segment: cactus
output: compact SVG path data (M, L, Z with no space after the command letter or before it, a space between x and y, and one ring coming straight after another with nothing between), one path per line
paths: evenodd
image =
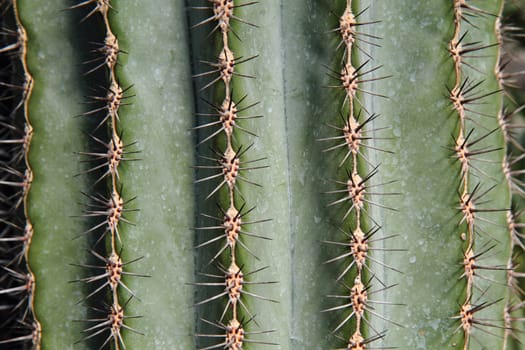
M503 1L447 0L420 2L359 0L262 2L223 0L175 1L99 0L5 0L1 3L2 112L0 278L1 349L402 349L519 349L524 337L520 259L523 248L519 199L524 193L517 119L520 111L507 91L515 75L504 70L509 61L503 53L503 41L517 29L503 23Z

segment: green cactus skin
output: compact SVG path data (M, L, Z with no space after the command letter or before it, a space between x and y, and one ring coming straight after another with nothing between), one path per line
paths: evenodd
M136 225L123 225L120 234L123 239L123 261L144 257L129 267L131 272L152 275L146 283L138 283L142 278L127 276L124 282L139 297L127 303L126 314L144 317L126 320L132 328L151 336L145 336L125 330L123 338L127 348L158 348L187 349L193 347L192 289L183 284L192 280L192 182L193 149L190 128L192 109L189 64L174 65L169 62L181 62L188 50L184 41L185 20L182 2L151 8L143 22L136 22L127 12L145 14L143 7L128 1L123 9L119 3L110 4L126 15L114 21L120 44L128 54L122 58L120 77L124 86L134 84L132 106L123 107L118 116L125 123L124 134L125 142L135 142L145 160L125 164L119 172L125 191L137 196L133 206L142 210L126 217ZM39 128L31 158L40 174L30 198L39 236L35 238L31 258L36 270L38 285L45 285L44 289L36 294L37 312L45 326L42 341L42 348L91 348L90 341L81 341L88 333L81 333L90 323L74 321L89 319L100 314L87 315L86 306L76 304L87 296L87 288L71 281L93 275L94 271L76 268L69 264L88 264L91 245L81 233L89 229L78 217L84 209L78 204L87 202L81 192L93 191L84 176L73 176L84 171L75 152L86 152L85 121L74 117L87 111L81 105L90 90L77 87L85 78L86 67L81 65L80 52L73 52L76 45L74 34L83 26L77 22L82 17L69 15L72 11L62 12L72 3L64 1L41 3L37 14L41 21L30 21L25 14L29 12L25 1L20 4L21 19L30 22L28 29L31 37L36 39L30 47L29 67L38 78L30 109ZM130 70L151 54L151 50L170 53L153 57L147 74L138 76ZM59 112L45 102L53 99L45 94L59 95L55 108L61 106ZM163 35L153 42L148 34L155 26ZM47 153L62 155L55 160L44 156L41 152L55 146ZM163 263L151 265L147 258L163 257ZM166 164L172 164L171 170L157 171ZM71 304L65 308L56 307L64 303L64 298ZM55 261L49 265L42 263L43 258ZM159 314L153 318L150 312L156 308ZM173 20L178 17L178 28L173 28ZM175 285L179 287L172 293L165 293ZM147 243L140 237L147 233ZM158 205L146 204L154 199ZM141 324L141 320L150 319L149 323ZM172 118L174 110L180 117ZM180 312L187 314L182 321ZM48 19L57 17L62 19L54 21ZM120 35L124 27L127 35ZM100 341L106 340L106 331ZM124 298L130 297L123 291ZM52 22L45 28L45 22Z
M78 156L73 152L80 151L85 138L82 132L82 120L73 116L81 114L82 93L79 87L79 62L75 57L72 33L76 25L68 18L60 15L60 11L68 6L67 2L31 1L18 1L21 22L26 26L28 42L27 64L35 82L28 110L34 129L29 159L34 172L39 174L33 181L28 199L28 210L33 223L34 231L29 262L36 277L34 304L36 316L45 330L42 334L42 348L82 349L87 347L75 343L81 336L82 325L73 321L86 318L86 308L76 303L82 298L83 290L68 281L79 278L78 271L69 264L82 262L87 256L85 234L74 240L84 229L74 217L81 212L83 179L74 177L81 169Z
M126 345L129 349L190 349L195 347L193 335L194 316L192 287L186 284L193 280L193 235L192 230L194 217L193 200L193 174L194 150L192 133L193 107L187 37L188 28L184 10L184 1L164 1L155 6L145 7L142 1L126 1L111 1L117 11L109 13L121 46L128 54L119 56L121 64L116 70L124 86L133 85L133 104L123 111L121 118L126 124L125 135L131 143L136 140L140 161L127 163L120 174L122 179L137 197L134 205L141 210L129 218L136 224L123 226L122 236L127 239L123 252L123 258L129 260L144 256L133 268L134 272L148 274L149 278L126 277L125 282L141 300L130 303L128 308L130 315L142 315L142 318L129 320L129 325L146 335L125 333ZM144 61L151 62L144 67Z
M399 287L388 292L388 300L407 303L406 308L393 310L389 317L406 326L386 335L385 343L407 348L429 348L442 347L463 349L465 338L458 319L458 306L465 302L466 279L461 277L464 271L462 266L463 254L467 248L460 234L466 231L465 224L459 224L462 218L458 196L461 192L459 178L459 163L450 150L459 129L457 116L447 100L447 86L450 90L454 84L454 67L450 54L446 51L454 31L452 0L428 4L420 4L411 10L419 16L409 16L401 2L392 3L386 18L374 28L374 34L384 37L381 50L373 50L373 56L386 65L385 69L396 76L385 82L384 89L390 92L389 100L380 105L372 101L378 112L396 116L389 125L396 140L389 145L397 157L390 158L377 154L383 169L377 181L399 180L403 201L397 206L399 213L380 212L387 234L401 234L396 246L408 249L408 255L401 258L393 257L392 264L404 272L397 280ZM501 348L503 317L506 295L506 273L500 269L506 266L508 257L509 234L504 211L482 212L476 214L475 252L480 253L494 245L493 249L478 260L478 264L496 269L478 270L474 283L472 304L497 302L482 310L475 316L497 327L477 326L470 337L470 349ZM469 192L479 183L483 184L480 193L496 186L479 200L479 208L503 210L510 207L509 189L501 171L504 148L502 132L497 130L478 143L473 149L502 148L476 156L469 174ZM495 75L499 47L493 46L473 53L467 62L477 68L461 67L462 73L474 82L484 81L474 96L490 94L499 89ZM473 129L472 141L498 128L498 114L501 107L501 95L497 93L482 98L483 105L468 106L488 117L468 113L467 129ZM462 28L469 27L464 43L477 42L482 46L496 43L494 15L479 15L472 18L477 28L461 23ZM476 2L477 6L492 14L499 13L500 3L483 4ZM387 8L381 5L371 7L370 16L374 18L384 15ZM407 298L406 290L420 290L413 298ZM417 104L412 98L416 89L427 93L418 94ZM382 320L377 320L375 327L384 327ZM402 25L391 28L398 19ZM379 118L376 127L385 126ZM426 37L429 32L441 34ZM413 25L421 29L414 32Z
M512 245L506 215L511 205L511 192L501 166L507 150L497 115L504 107L496 72L499 56L495 15L500 13L502 0L492 2L472 0L465 3L489 13L467 18L473 25L461 21L461 31L468 30L464 42L488 47L471 53L461 68L461 76L480 84L473 96L484 96L468 107L484 115L467 112L465 135L472 130L473 150L495 150L474 156L470 166L467 192L478 191L473 247L479 264L474 281L472 304L487 305L473 315L480 323L466 333L458 317L468 294L463 262L469 239L458 196L462 191L460 164L451 149L461 127L447 91L455 86L454 62L447 48L454 35L454 0L423 2L352 0L353 13L364 11L358 21L375 22L358 30L380 38L379 47L362 42L357 44L372 57L370 67L381 66L371 77L392 77L366 83L366 89L385 98L364 93L357 95L368 111L381 115L367 127L380 130L367 144L393 153L367 149L359 167L365 172L380 164L371 186L392 182L384 192L400 192L400 196L371 196L380 206L365 207L381 230L378 237L393 237L373 243L367 280L373 276L371 291L381 289L381 283L396 286L374 294L372 299L400 305L377 304L365 312L364 338L382 334L367 348L434 349L520 349L520 345L504 327L504 307L518 303L508 286L509 251L519 248ZM267 168L247 172L245 177L263 187L239 184L246 206L257 208L246 217L247 221L273 219L249 227L249 231L271 238L271 242L246 237L246 244L260 260L241 250L238 258L246 272L270 266L254 275L252 280L279 283L249 286L251 291L277 303L245 297L246 307L256 318L245 327L250 332L267 332L246 336L262 343L245 343L242 349L326 349L346 347L354 326L351 320L334 334L330 333L350 313L349 309L321 312L339 305L326 296L349 292L342 283L335 282L348 260L326 264L346 248L324 242L349 240L337 228L348 229L352 219L341 223L348 206L329 206L336 181L347 181L345 166L338 167L345 152L324 152L331 143L317 140L336 135L327 124L342 126L339 116L344 92L326 87L335 83L326 73L340 71L342 53L337 27L347 1L267 1L235 8L235 15L259 27L232 21L232 29L242 39L228 38L235 57L258 57L235 68L257 79L234 78L233 89L237 98L248 95L244 103L260 102L245 113L265 118L242 120L242 127L259 135L236 134L235 145L252 146L244 160L266 157ZM117 74L121 86L133 86L131 104L118 110L126 143L135 143L140 161L124 163L119 170L120 180L138 210L125 215L133 224L119 227L124 262L143 257L129 266L129 271L151 277L124 276L124 283L137 295L126 304L125 315L140 316L123 322L143 335L124 329L122 335L127 349L191 349L219 344L222 338L208 342L195 335L219 332L201 318L217 323L225 305L215 301L194 307L196 303L216 294L199 273L217 273L207 264L223 243L194 249L211 237L191 228L210 226L210 221L200 213L220 217L215 201L224 208L224 195L205 201L214 183L192 184L207 172L190 168L205 165L196 155L206 155L207 143L195 149L208 131L193 131L196 113L209 113L208 101L222 101L220 88L198 91L209 79L190 77L203 72L202 60L213 61L220 45L208 34L215 24L189 29L192 25L211 15L210 11L192 10L187 7L211 6L209 1L158 0L151 7L138 0L112 0L109 18L124 54L119 55ZM84 117L74 118L86 112L84 95L91 95L81 62L90 47L80 44L89 25L98 26L92 17L79 24L80 11L61 11L81 2L61 0L19 0L20 17L28 33L28 69L36 80L28 109L34 131L29 158L34 177L27 203L34 230L29 262L36 278L35 313L42 326L42 349L98 349L109 333L86 341L86 323L76 321L94 317L89 302L77 304L91 292L84 284L70 283L94 273L71 265L89 265L93 237L81 233L91 227L79 217L88 201L81 192L96 191L77 152L86 152L90 130ZM354 50L357 63L369 60L360 49ZM126 300L130 294L120 289L119 300ZM225 140L210 140L219 149ZM105 300L103 292L96 296L99 304ZM343 282L352 285L353 277L348 275ZM87 3L85 13L95 4Z

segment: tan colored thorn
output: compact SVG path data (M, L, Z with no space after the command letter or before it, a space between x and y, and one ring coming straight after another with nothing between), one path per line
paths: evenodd
M348 97L354 97L358 88L358 83L357 79L358 77L354 67L350 63L346 63L341 72L340 78L342 85L346 92Z
M232 319L226 327L225 343L224 349L231 350L242 350L244 341L245 333L244 329L240 323L237 319Z
M91 4L95 4L95 7L86 15L82 21L86 19L92 15L97 12L100 12L103 17L106 18L108 12L111 7L110 4L110 0L86 0L70 7L69 9L73 9L85 6Z
M357 155L361 144L361 140L362 132L360 128L359 129L360 125L354 117L350 116L344 126L343 131L346 143L349 149L353 155Z
M113 71L117 62L119 52L120 52L118 41L116 37L112 32L108 32L106 36L104 46L99 50L104 54L106 63L111 72Z
M36 348L33 350L40 350L41 346L41 339L42 331L40 323L36 321L32 322L32 338L33 346Z
M217 67L219 68L220 76L226 86L229 86L234 73L235 59L232 51L228 47L224 47L219 55Z
M27 262L29 258L29 256L28 256L34 232L33 226L29 220L26 220L26 224L24 229L23 242L23 255L25 258Z
M34 230L32 225L31 222L27 221L24 229L24 240L28 246L29 244L30 246L30 241L31 241L33 236Z
M241 218L238 211L232 205L227 211L224 217L224 225L227 242L231 249L234 249L240 233L241 229Z
M221 121L225 132L228 137L231 137L236 122L237 116L238 111L235 102L231 101L231 97L227 97L223 102L219 110L220 121Z
M112 252L107 260L106 267L109 285L112 291L116 290L121 280L123 269L123 263L121 257L114 252Z
M463 13L462 9L466 4L465 0L454 0L454 15L455 15L454 19L456 28L459 28L461 18L463 17Z
M476 267L476 261L474 253L472 249L468 249L464 254L463 260L464 272L462 276L460 277L466 277L469 284L471 284L474 278Z
M98 11L104 16L106 16L108 12L111 7L110 4L110 0L94 0L90 2L95 2L96 4L96 8L94 9Z
M352 305L353 311L358 319L361 319L364 313L366 308L367 298L367 291L365 286L362 282L359 276L357 276L354 281L354 284L351 289L350 298Z
M501 130L503 135L506 142L507 143L509 142L511 138L510 133L510 129L509 131L511 125L510 120L506 115L503 108L498 112L497 121L498 119L498 124ZM499 76L498 79L500 79Z
M234 187L236 183L237 178L239 174L240 163L240 159L232 148L228 147L222 158L220 159L220 163L222 167L222 172L225 181L229 187L231 192Z
M452 90L449 97L453 104L454 109L456 110L460 117L460 119L464 118L465 115L464 98L461 91L461 87L458 83Z
M475 206L473 202L469 193L466 192L461 195L460 200L460 208L463 214L463 218L462 221L466 221L469 227L473 227L474 225L475 213Z
M504 69L505 66L503 58L501 57L501 53L499 53L500 56L498 62L495 66L494 69L494 73L501 89L503 90L506 83L511 83L510 79L507 78L509 77L507 74ZM498 43L502 43L504 42L503 35L499 30L496 30L497 41ZM501 20L498 16L496 24L497 23ZM500 113L502 114L503 109L500 109ZM498 114L498 119L500 119L500 117Z
M365 340L358 329L357 329L349 340L347 347L348 350L364 350L366 349L366 345Z
M24 174L22 184L23 194L21 199L25 202L24 209L27 215L27 198L29 191L30 188L33 181L33 174L32 169L28 167L25 171Z
M20 51L17 53L19 57L24 58L21 56L24 56L26 51L27 37L27 35L24 27L20 25L17 25L17 29L16 31L17 35L17 39L16 42L0 47L0 54L2 54L11 51L16 51L14 50ZM14 11L17 12L17 10Z
M461 306L460 314L461 326L464 332L466 338L468 338L471 333L474 322L474 314L473 309L471 304L467 302Z
M505 39L504 38L504 30L503 25L501 20L501 16L497 16L495 20L495 30L496 38L498 43L503 43ZM495 67L496 70L499 71L499 65L498 63Z
M115 133L110 141L107 154L109 171L112 177L118 176L118 167L123 157L124 149L124 145L122 139Z
M112 197L109 201L108 205L107 218L108 225L111 232L116 232L118 224L123 212L124 208L124 201L122 197L121 197L116 189L113 189Z
M108 323L110 328L111 336L113 337L116 349L120 348L118 345L121 340L121 329L123 325L124 317L124 311L122 307L116 302L111 306L110 310Z
M511 238L513 246L519 246L523 247L523 241L522 243L519 237L518 228L519 224L516 223L516 218L512 210L510 210L506 212L506 214L507 226L511 234ZM510 268L507 273L512 273L514 272L514 268Z
M448 50L452 57L456 66L460 66L462 62L462 58L461 54L462 50L462 46L460 42L454 39L449 43L449 47Z
M26 73L25 76L25 80L23 84L23 96L22 101L26 101L31 93L33 88L33 80L32 76L31 76ZM26 121L28 120L27 111L26 112Z
M25 273L19 273L6 267L5 269L11 274L17 277L15 278L18 280L24 281L25 283L21 285L13 287L0 290L0 295L8 295L12 293L17 294L23 292L27 292L28 295L31 301L34 295L34 290L35 280L34 276L31 272ZM30 304L32 307L32 302Z
M367 255L369 248L365 235L361 229L358 227L352 232L352 239L350 243L351 250L354 260L359 271L361 271L366 262Z
M225 280L225 290L227 293L229 300L229 304L233 306L231 307L235 310L241 295L242 290L244 281L243 274L240 268L233 262L232 262L228 269ZM236 318L236 312L234 312L234 318Z
M504 323L505 334L504 337L504 344L506 345L509 336L512 335L513 331L515 330L513 324L515 320L516 322L516 318L512 316L511 311L512 313L512 307L507 303L504 308L504 317L503 315ZM506 349L506 346L504 346L503 349Z
M352 46L356 39L356 35L354 27L357 25L354 14L352 13L351 6L347 6L342 16L340 17L339 24L340 33L347 48Z
M508 259L506 275L507 275L507 285L510 289L512 293L514 293L519 296L523 294L522 288L520 287L518 279L521 278L525 277L523 274L524 273L516 272L517 264L513 261L512 256ZM511 300L507 300L507 306L510 301Z
M34 80L32 76L26 71L24 75L25 79L25 81L23 85L24 89L23 97L24 105L24 112L26 123L27 124L31 124L29 120L29 116L28 105L27 100L28 102L32 93L34 84ZM25 62L24 65L26 64Z
M17 41L11 44L6 45L2 47L0 47L0 54L2 54L6 53L10 51L20 51L15 54L20 55L23 53L24 43L22 39L22 34L24 34L23 29L22 31L19 27L17 31L18 34Z
M118 85L118 83L114 81L112 81L107 95L108 111L109 115L114 116L118 118L118 110L120 107L124 94L122 87Z
M468 157L469 153L467 147L467 143L461 132L456 140L456 147L455 145L456 156L459 160L461 164L461 173L464 177L467 173L468 175L469 165L469 161Z
M26 289L31 298L34 296L35 278L33 274L31 273L27 273L26 276L27 280L26 285Z
M358 209L362 208L364 204L365 186L360 176L357 172L353 172L350 179L347 182L347 188L348 194L355 208Z
M507 161L507 157L504 157L502 163L503 175L504 173L505 178L510 186L511 190L515 189L515 183L512 175L512 171L511 166L508 160Z
M213 6L214 18L218 21L218 25L222 32L223 33L228 33L230 26L230 21L233 16L234 2L233 0L213 0Z
M510 231L515 231L516 229L516 225L514 216L512 211L508 210L506 214L507 223Z
M28 150L29 150L31 141L33 134L33 128L30 124L26 123L24 127L24 133L22 146L25 154L27 154Z

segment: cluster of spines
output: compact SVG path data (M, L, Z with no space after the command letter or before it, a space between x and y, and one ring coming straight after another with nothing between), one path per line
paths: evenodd
M92 221L99 221L83 233L89 234L101 232L90 252L100 265L79 264L83 267L88 268L96 274L78 280L90 284L97 284L93 291L83 299L88 299L95 295L104 293L109 296L102 309L94 309L103 315L97 318L83 320L89 325L82 332L86 334L82 341L101 335L105 336L100 349L110 345L115 349L126 349L123 333L123 328L139 334L139 332L124 324L126 319L137 317L125 314L125 307L135 295L122 281L123 275L142 276L125 270L127 265L137 260L124 262L121 255L123 245L119 229L122 223L131 223L124 217L125 213L135 210L128 207L132 199L124 200L122 193L122 185L119 178L119 167L123 161L136 160L129 155L137 152L128 149L132 144L124 144L119 124L119 109L126 104L125 100L132 96L125 96L128 90L120 85L116 73L118 55L122 52L116 36L112 31L108 15L111 8L110 0L85 0L69 8L74 9L86 6L91 7L82 22L97 13L102 17L105 33L104 41L93 51L97 54L96 58L85 62L96 66L89 68L86 75L106 67L109 76L104 96L91 96L92 102L99 106L83 114L92 118L97 118L95 129L91 137L102 150L96 151L80 152L80 155L87 157L86 162L93 164L84 172L90 174L100 173L92 188L104 179L107 184L107 195L85 193L86 197L92 201L82 216ZM96 131L103 126L107 127L98 134L108 134L106 141L103 136L95 136ZM129 293L129 298L124 302L121 287ZM106 249L98 247L99 242L105 242ZM100 254L97 250L106 252Z
M484 44L477 42L467 42L470 29L474 32L477 28L475 23L476 17L489 17L496 18L496 23L500 21L499 14L490 13L465 0L453 0L454 30L448 49L454 65L454 85L449 91L449 98L458 120L457 134L454 135L453 156L460 163L458 197L458 209L461 214L459 238L463 241L463 255L462 259L463 271L460 277L466 284L465 294L456 317L460 323L457 329L463 331L464 339L463 349L468 349L473 337L473 330L477 328L488 334L495 334L491 329L504 328L505 332L510 331L507 324L502 324L497 320L490 320L477 316L479 312L496 304L501 300L482 300L487 290L481 290L477 283L478 279L488 278L481 275L481 270L505 270L512 275L513 266L485 266L482 261L484 256L497 245L495 237L492 246L489 242L482 245L476 244L477 238L481 233L480 222L493 223L489 220L480 216L480 213L500 212L505 211L510 214L509 208L487 208L482 205L487 202L482 198L494 188L483 189L482 177L488 175L474 165L476 161L488 162L480 156L501 150L501 147L482 146L483 142L494 133L505 131L500 120L502 128L491 130L476 138L474 128L477 117L495 117L478 111L473 106L489 96L501 92L501 89L486 92L481 90L483 81L476 82L467 75L469 69L480 72L474 64L478 52L500 44ZM480 292L480 297L474 297L476 287ZM463 24L472 27L464 30ZM495 68L498 75L499 61ZM474 178L477 182L472 184Z
M345 9L339 20L339 27L334 30L341 35L339 47L343 48L342 66L339 71L332 71L330 76L338 81L338 85L330 86L343 90L345 95L341 108L342 126L332 126L340 135L321 139L323 141L338 140L337 144L324 150L329 151L340 149L345 149L345 156L339 164L340 169L346 166L347 181L336 181L342 188L327 193L343 195L328 205L342 204L348 207L343 215L342 224L347 227L340 229L349 239L345 242L326 242L345 247L345 252L326 262L344 261L344 267L336 281L342 281L346 288L346 295L331 295L330 297L347 300L345 304L329 308L323 311L347 310L344 319L334 328L333 333L340 331L346 323L351 323L350 335L339 337L345 341L346 345L345 349L358 350L370 348L369 344L384 337L386 332L375 330L368 319L371 315L388 320L375 311L371 305L384 302L373 299L373 294L389 288L371 272L369 266L372 261L385 267L391 268L369 254L374 250L373 243L383 240L388 237L378 238L373 236L381 229L372 218L368 209L372 205L383 206L373 201L371 196L381 196L395 193L384 193L375 189L379 184L372 185L370 181L377 173L379 167L371 164L366 155L365 149L384 151L370 144L370 140L377 138L374 134L377 130L372 127L374 121L378 116L365 108L359 96L366 94L374 96L385 97L362 87L367 83L388 77L372 77L372 73L378 70L380 66L369 68L369 64L372 59L366 51L363 44L378 46L374 41L380 38L364 32L359 28L377 22L364 22L359 19L366 9L357 13L352 10L352 0L347 0ZM357 50L370 59L357 65ZM372 290L374 281L381 284L381 289ZM372 169L367 172L367 166Z
M517 124L514 119L515 115L521 111L524 106L516 107L516 103L508 91L509 87L515 87L515 78L524 72L507 73L505 70L511 58L505 56L503 50L498 50L498 62L495 71L502 94L502 107L498 115L498 119L507 147L502 166L507 182L513 196L525 197L525 185L518 177L524 172L520 170L515 170L516 164L523 159L525 150L517 140L516 130L525 128L524 125ZM507 265L507 283L509 291L504 310L504 326L505 330L502 349L506 349L512 338L519 342L518 334L521 330L517 323L525 321L522 315L525 304L524 300L525 292L520 286L520 282L525 276L522 272L518 271L519 265L517 259L525 250L524 236L522 232L524 225L520 222L523 211L517 208L513 199L513 204L507 214L507 223L510 236L509 257ZM519 28L502 22L502 18L498 18L495 27L498 42L503 45L507 41L511 41Z
M0 49L0 59L8 61L3 70L13 70L21 68L21 74L16 81L7 80L12 76L9 72L1 78L0 85L7 95L1 96L3 110L0 118L2 159L0 165L1 206L0 213L0 299L1 329L8 329L0 339L0 348L4 344L11 348L29 346L34 349L40 349L41 327L34 313L33 300L35 285L35 278L28 263L28 256L33 234L33 227L28 214L27 201L33 177L28 157L33 131L28 112L28 106L33 86L33 79L26 64L27 46L27 38L25 29L19 18L17 0L0 2L0 9L5 15L1 30L2 42ZM13 27L9 27L8 23L11 18L7 14L12 15Z
M270 343L250 338L251 335L266 333L271 331L246 331L246 325L252 321L256 324L255 316L248 309L246 304L243 300L246 296L270 300L246 290L246 286L251 285L272 283L250 281L246 278L263 269L259 269L249 272L243 271L243 266L239 261L239 252L240 248L257 258L244 241L244 237L268 238L245 230L247 225L263 222L267 220L247 221L243 218L255 208L246 209L246 203L238 204L244 199L237 186L240 181L257 186L243 175L246 171L263 168L254 164L262 159L242 160L251 146L235 145L236 133L242 132L255 136L255 134L242 126L242 120L261 117L259 116L242 116L243 111L253 107L257 102L241 108L246 96L236 99L231 85L235 76L254 78L237 72L238 65L256 57L243 58L235 56L229 45L230 34L238 36L232 29L231 23L235 20L244 24L255 26L233 14L237 8L255 4L255 2L238 3L233 0L209 0L212 6L192 7L196 10L213 11L211 16L198 23L194 27L209 23L214 25L212 32L220 31L221 45L217 62L202 61L213 69L193 76L197 78L206 78L218 74L202 86L201 91L207 89L213 85L222 82L224 96L221 103L206 102L214 112L210 113L198 113L198 116L217 118L213 121L198 125L195 129L200 130L212 127L219 127L200 141L199 145L212 140L217 141L222 134L225 138L224 150L213 149L214 157L201 157L216 164L214 165L198 165L197 169L215 169L218 173L196 180L200 183L216 179L221 180L205 199L210 199L225 187L227 192L226 208L219 206L221 217L206 214L202 215L221 224L195 228L200 232L220 230L221 234L199 244L197 248L207 246L215 242L225 241L209 263L216 262L220 274L202 274L216 282L198 282L194 285L207 286L223 286L223 291L195 304L200 305L227 297L225 306L220 316L212 322L203 318L203 322L220 329L221 334L197 333L196 337L209 338L224 337L222 342L202 348L202 350L219 348L231 350L241 350L246 343L271 344ZM217 262L221 254L224 258L223 264Z

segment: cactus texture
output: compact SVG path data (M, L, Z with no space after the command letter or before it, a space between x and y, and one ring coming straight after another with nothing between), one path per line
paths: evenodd
M521 74L506 70L514 56L503 47L522 31L504 18L504 0L375 1L369 0L305 1L195 0L0 0L0 138L0 349L405 349L520 349L523 345L523 239L520 204L525 190L522 180L521 109L509 91Z

